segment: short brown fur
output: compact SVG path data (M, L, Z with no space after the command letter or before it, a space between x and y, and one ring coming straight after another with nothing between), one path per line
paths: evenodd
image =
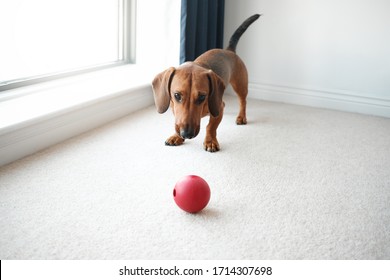
M234 42L230 44L226 50L220 49L212 49L199 56L195 61L185 63L176 68L172 67L158 74L152 82L156 107L159 113L164 113L170 106L175 117L175 133L165 141L166 145L175 146L183 144L186 139L190 139L196 137L200 130L201 118L210 115L209 122L206 129L206 136L203 144L206 151L215 152L220 150L220 146L217 139L217 129L223 117L224 103L222 99L225 88L230 83L237 94L240 102L240 110L235 122L239 125L247 124L246 111L246 99L248 92L248 77L247 70L244 63L235 52L235 47L239 38L249 25L258 18L259 14L254 20L255 15L242 24L240 28L246 24L244 31L237 29L240 33ZM246 22L251 18L251 22Z

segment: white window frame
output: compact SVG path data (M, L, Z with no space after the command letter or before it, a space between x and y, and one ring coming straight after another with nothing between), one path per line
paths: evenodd
M12 89L23 87L54 80L73 76L117 66L120 66L128 64L134 64L136 61L136 0L119 0L119 23L118 21L119 28L119 60L117 61L90 66L68 71L64 71L37 76L27 77L22 77L0 83L0 100L2 92Z
M180 33L180 0L144 0L138 1L132 0L134 5L129 7L134 15L130 18L134 21L137 14L136 24L127 25L135 29L130 32L122 31L133 36L137 35L136 41L132 38L127 38L127 44L131 44L132 55L127 54L128 61L137 62L95 71L8 90L0 93L0 167L95 128L99 127L117 119L127 116L131 113L154 104L151 82L156 74L168 67L178 65L179 61ZM135 58L135 45L137 49Z

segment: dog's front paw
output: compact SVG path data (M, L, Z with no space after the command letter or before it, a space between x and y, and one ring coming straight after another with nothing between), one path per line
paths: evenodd
M185 140L181 137L179 135L175 134L170 137L165 141L165 145L172 146L178 146L183 144Z
M218 142L217 139L208 139L206 138L203 144L204 145L204 149L209 152L216 152L220 150L220 147Z
M236 124L239 125L243 125L247 124L247 120L246 117L238 116L236 119Z

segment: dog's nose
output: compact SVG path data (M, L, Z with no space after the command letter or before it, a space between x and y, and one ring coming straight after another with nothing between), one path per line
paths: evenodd
M181 130L180 131L180 136L184 139L191 139L195 137L195 132L193 130L187 129L183 129Z

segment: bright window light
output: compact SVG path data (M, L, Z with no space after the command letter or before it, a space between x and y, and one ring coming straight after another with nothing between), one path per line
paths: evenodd
M0 84L12 80L89 67L118 61L122 59L121 32L121 0L0 0Z

